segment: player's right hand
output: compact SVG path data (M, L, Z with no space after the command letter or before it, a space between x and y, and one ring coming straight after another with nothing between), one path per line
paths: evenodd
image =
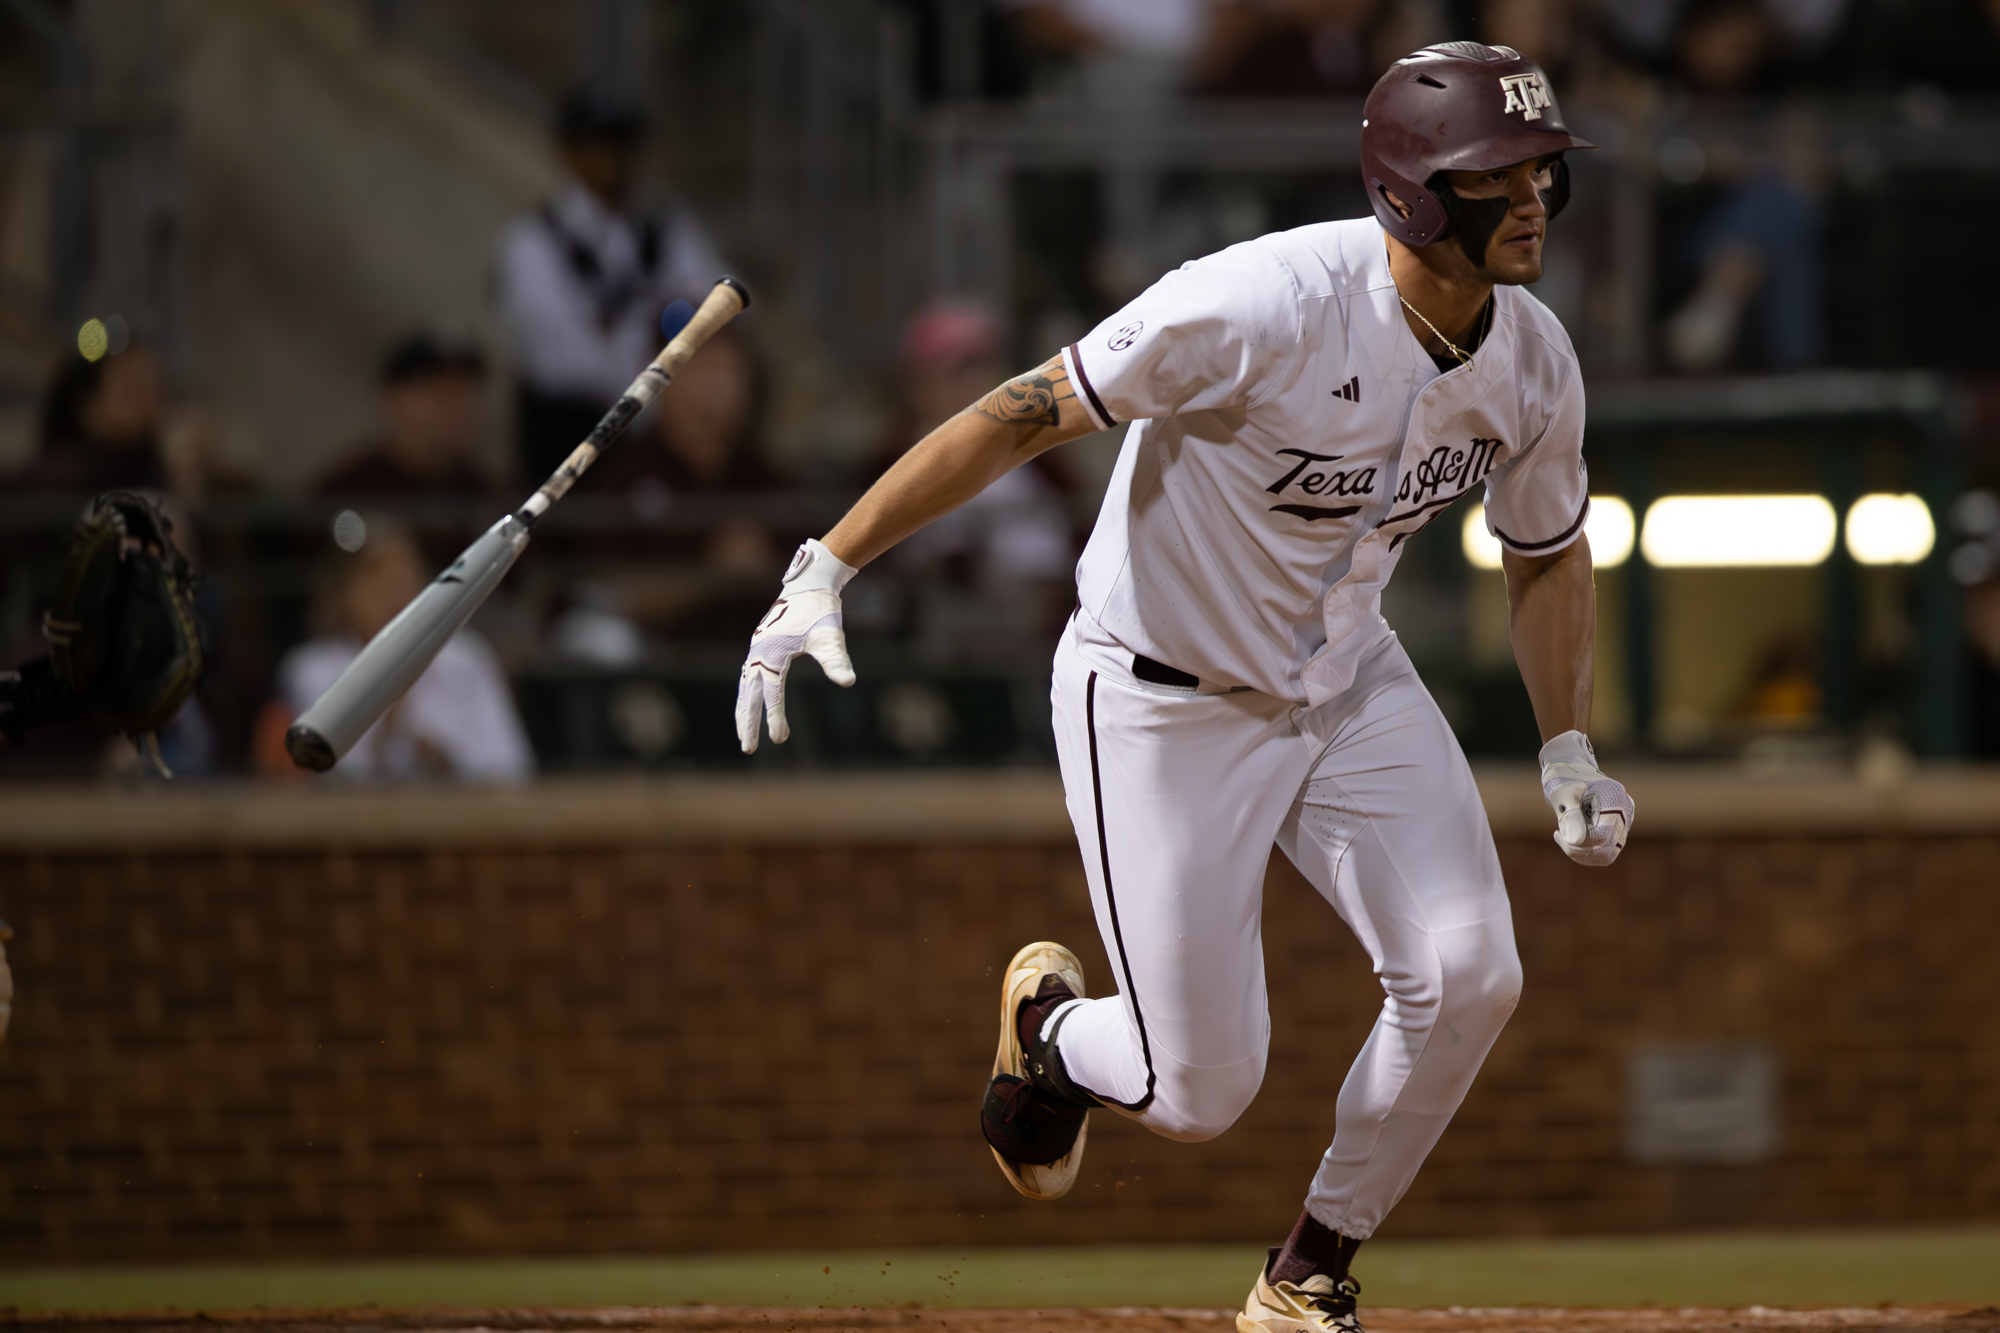
M743 753L752 755L759 745L760 719L767 718L772 741L782 743L790 736L783 693L790 667L802 653L816 659L829 679L844 687L851 686L856 678L845 647L840 592L856 572L814 538L800 547L787 573L778 598L756 628L740 679L736 713L737 732Z

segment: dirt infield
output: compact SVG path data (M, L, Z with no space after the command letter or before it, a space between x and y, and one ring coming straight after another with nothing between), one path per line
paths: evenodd
M351 1310L39 1315L0 1310L0 1333L215 1333L225 1328L247 1333L638 1333L720 1333L724 1331L839 1333L898 1329L942 1333L1217 1333L1232 1328L1233 1310L1140 1308L1023 1310L825 1309L685 1306L578 1310ZM2000 1306L1960 1306L1788 1309L1766 1307L1655 1309L1467 1308L1363 1311L1372 1333L1877 1333L2000 1333Z

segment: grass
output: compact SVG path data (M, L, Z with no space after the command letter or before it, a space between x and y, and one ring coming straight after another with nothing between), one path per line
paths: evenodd
M819 1306L920 1304L933 1307L1228 1306L1241 1302L1263 1253L1243 1245L682 1255L614 1258L432 1260L0 1270L0 1308L42 1311L449 1305L473 1307L716 1304ZM1387 1241L1365 1248L1355 1268L1368 1304L1385 1306L1516 1305L1871 1305L1881 1303L2000 1302L2000 1227L1928 1230L1481 1241Z

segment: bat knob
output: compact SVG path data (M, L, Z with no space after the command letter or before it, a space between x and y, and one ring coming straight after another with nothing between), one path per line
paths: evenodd
M338 758L329 743L317 732L303 725L294 725L288 731L285 738L286 747L297 766L317 772L326 772L334 767Z

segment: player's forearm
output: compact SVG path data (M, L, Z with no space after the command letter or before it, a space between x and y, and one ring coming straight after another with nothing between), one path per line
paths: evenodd
M1544 558L1526 558L1507 552L1503 557L1510 607L1510 632L1516 659L1544 741L1570 730L1589 731L1594 673L1595 604L1591 557L1586 539L1580 539L1562 551Z
M944 423L902 456L822 540L846 564L859 568L926 525L968 501L1025 457L1016 457L1023 432L978 416L960 414Z
M1059 357L1001 385L927 435L892 466L823 539L823 544L844 562L858 568L933 521L972 499L1005 473L1047 449L1095 430L1073 391Z

